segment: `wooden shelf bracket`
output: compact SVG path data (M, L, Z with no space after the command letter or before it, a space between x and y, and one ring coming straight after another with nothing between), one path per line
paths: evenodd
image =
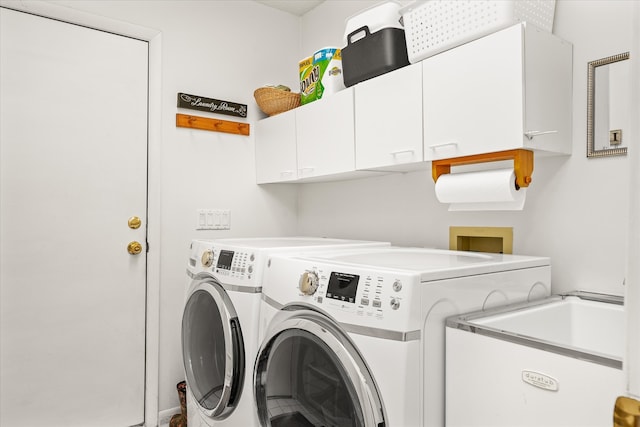
M180 127L221 132L243 135L249 136L250 132L250 125L247 123L236 122L216 119L190 115L181 114L177 113L176 116L176 126Z
M447 174L451 172L451 166L457 166L488 162L508 160L513 159L517 186L522 187L528 187L532 180L531 176L533 172L534 162L533 152L529 150L518 149L489 153L446 159L436 160L432 161L432 176L435 183L441 174Z

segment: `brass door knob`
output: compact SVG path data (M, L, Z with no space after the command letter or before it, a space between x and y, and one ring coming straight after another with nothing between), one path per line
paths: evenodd
M132 229L137 229L141 226L142 222L142 221L139 217L135 216L132 216L132 217L128 219L128 226Z
M630 397L622 396L617 398L614 408L613 427L634 427L640 425L640 401L634 399Z
M133 255L137 255L141 253L142 251L142 244L136 241L133 241L128 244L127 249L128 252Z

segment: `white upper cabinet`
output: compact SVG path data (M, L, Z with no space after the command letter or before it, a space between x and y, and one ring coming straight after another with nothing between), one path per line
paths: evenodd
M308 182L327 181L369 176L384 173L377 171L355 171L354 112L354 89L349 88L289 111L258 121L255 126L255 146L256 180L257 184L296 182L301 183Z
M342 179L425 167L429 161L522 148L532 150L537 154L572 154L572 45L548 33L521 23L413 64L363 82L291 111L256 122L256 174L258 183L294 182L309 182Z
M288 182L297 180L296 135L296 120L295 111L288 111L269 118L258 121L255 126L255 150L256 172L256 182L260 184L267 183Z
M423 61L424 160L434 160L521 148L530 149L541 153L570 154L572 145L572 45L552 35L525 24L519 24L501 31L434 56Z
M354 86L355 92L355 143L356 169L361 170L367 169L406 170L408 165L413 165L423 161L422 97L422 63L417 63L360 83Z
M354 113L353 88L349 88L330 95L326 95L321 99L295 109L296 117L297 156L298 178L302 180L312 180L319 177L355 171L354 136Z

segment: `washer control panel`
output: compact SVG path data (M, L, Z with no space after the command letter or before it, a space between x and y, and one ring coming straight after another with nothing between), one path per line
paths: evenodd
M300 296L312 296L315 302L327 308L334 308L360 315L371 316L382 318L388 313L408 310L408 287L404 282L406 278L394 276L388 273L364 273L347 272L317 267L301 273L299 286ZM317 280L317 285L310 286L302 281L310 282L312 280ZM313 288L313 292L308 292L308 288Z

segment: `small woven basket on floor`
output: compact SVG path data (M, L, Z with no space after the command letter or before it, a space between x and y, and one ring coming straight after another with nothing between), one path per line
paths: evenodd
M260 109L266 114L271 116L290 110L299 106L300 104L300 95L301 94L269 87L264 87L254 90L254 97Z

